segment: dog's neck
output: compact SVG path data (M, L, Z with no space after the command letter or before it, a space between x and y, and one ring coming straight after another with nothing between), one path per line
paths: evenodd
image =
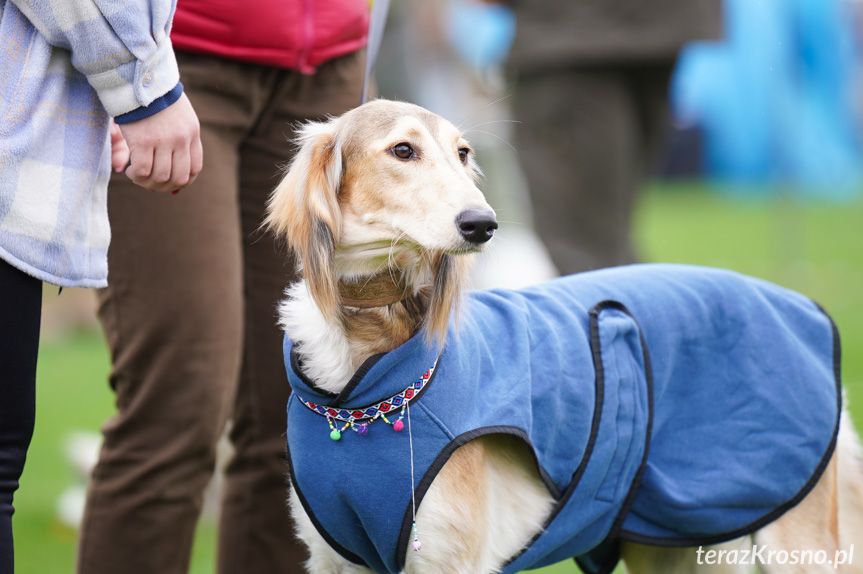
M304 374L320 388L333 393L340 392L363 361L374 354L388 352L400 346L419 330L428 305L428 293L425 288L414 292L398 281L392 282L380 281L376 289L357 289L365 283L360 280L339 286L342 300L337 316L328 321L311 296L303 280L288 289L287 298L280 306L280 323L290 339L295 342ZM376 301L371 299L385 299L382 305L365 306ZM396 295L393 285L401 287L396 301L389 303Z
M400 273L393 273L388 270L369 277L351 281L343 279L338 281L339 301L342 306L365 309L388 306L405 300L410 294L404 275Z

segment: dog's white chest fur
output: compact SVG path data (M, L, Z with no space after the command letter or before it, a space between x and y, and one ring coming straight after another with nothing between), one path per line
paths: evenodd
M358 365L354 365L351 356L350 345L342 327L336 321L327 321L312 299L304 281L300 281L289 288L286 293L287 297L279 306L279 323L291 340L298 341L298 351L303 355L303 371L320 389L337 394L350 379Z

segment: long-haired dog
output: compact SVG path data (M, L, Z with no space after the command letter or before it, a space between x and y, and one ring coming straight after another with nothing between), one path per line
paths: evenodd
M498 225L477 184L480 176L472 148L454 125L415 105L377 100L336 118L302 127L297 155L270 200L267 225L290 244L301 260L303 280L290 287L279 312L286 335L286 363L294 392L289 405L288 443L292 474L291 506L300 537L310 549L309 571L316 574L395 572L438 574L512 572L575 556L588 572L609 572L620 557L629 571L639 573L750 572L754 563L766 572L863 572L863 552L854 565L853 543L863 537L863 471L859 443L846 415L839 424L838 341L828 317L802 296L727 272L675 266L639 266L577 276L527 291L462 294L468 255L482 250Z

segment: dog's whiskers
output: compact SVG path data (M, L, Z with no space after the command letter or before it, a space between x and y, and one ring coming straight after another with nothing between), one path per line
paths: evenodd
M492 132L481 130L471 130L480 133L489 135L499 140L505 144L517 154L519 153L516 148L503 138Z
M483 122L476 124L464 129L462 133L467 133L479 127L487 125L502 123L522 123L521 121L512 119L499 119L497 120L491 120Z
M507 98L511 97L510 93L491 102L487 103L476 110L459 122L456 127L461 130L461 125L481 111Z

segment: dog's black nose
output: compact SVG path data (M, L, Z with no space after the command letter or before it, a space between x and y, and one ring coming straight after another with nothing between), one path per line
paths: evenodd
M467 210L456 216L456 223L463 238L470 243L479 244L487 242L494 235L494 230L498 228L498 224L493 212L482 210Z

